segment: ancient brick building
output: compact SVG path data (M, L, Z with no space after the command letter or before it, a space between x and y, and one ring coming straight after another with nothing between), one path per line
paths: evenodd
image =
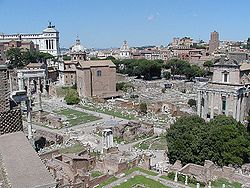
M7 66L3 64L0 64L0 112L2 112L8 110L9 110L10 106L9 99L9 95L8 78L8 73Z
M8 78L8 70L6 65L1 64L0 67L0 135L13 132L19 131L23 130L22 122L21 113L20 109L10 109L10 98Z
M80 97L92 97L109 98L117 96L118 94L116 91L116 67L114 63L110 60L100 60L96 61L80 61L76 71L77 75L77 89Z

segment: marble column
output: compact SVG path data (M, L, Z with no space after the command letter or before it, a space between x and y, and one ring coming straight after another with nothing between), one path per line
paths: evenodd
M240 119L239 122L240 120L243 124L244 118L245 104L245 98L243 93L241 103L240 115Z
M219 93L219 97L218 106L218 113L221 114L222 114L222 97L221 93Z
M204 104L203 117L206 121L207 120L207 116L208 102L208 94L209 93L205 92L204 97Z
M197 115L200 116L201 116L201 95L200 91L198 91L197 104Z
M240 121L241 105L241 96L238 96L237 107L237 113L236 120L239 121Z
M237 96L232 96L233 98L233 102L234 100L233 105L234 105L233 108L233 118L236 119L237 119Z
M210 115L210 119L213 119L214 117L214 92L211 92L211 98L210 111L211 112Z
M228 110L229 108L228 109L229 103L227 102L229 102L228 98L229 98L227 94L226 96L226 102L225 111L225 115L228 116Z
M46 88L46 78L44 76L43 81L43 93L46 94L47 93Z
M39 112L42 112L42 106L41 93L41 80L42 79L38 78L38 83L37 90L38 98Z

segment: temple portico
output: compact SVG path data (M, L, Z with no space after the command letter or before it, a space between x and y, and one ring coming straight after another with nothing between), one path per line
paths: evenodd
M227 116L231 116L238 121L244 123L249 110L249 94L250 92L248 84L241 84L240 74L239 67L240 67L235 60L230 60L224 57L215 62L214 67L214 73L211 81L206 84L198 89L197 96L197 115L208 121L218 115L223 114Z

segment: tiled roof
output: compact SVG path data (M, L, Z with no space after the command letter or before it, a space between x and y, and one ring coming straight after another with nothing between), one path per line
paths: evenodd
M7 134L0 136L0 152L2 156L2 160L6 170L8 178L12 187L13 188L31 188L43 186L46 187L55 187L56 183L45 166L40 159L37 154L28 141L26 137L23 132L16 132L14 133Z
M77 67L82 68L98 67L103 67L107 66L112 67L116 67L114 63L110 60L91 60L89 61L79 61L79 66Z

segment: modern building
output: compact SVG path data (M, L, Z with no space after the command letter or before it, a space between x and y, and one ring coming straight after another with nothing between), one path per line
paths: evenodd
M0 34L0 41L2 42L6 42L14 40L15 42L16 40L23 41L28 41L28 42L32 41L34 44L39 46L39 51L52 54L52 55L57 56L60 54L59 43L59 33L55 28L55 26L52 26L50 21L49 24L47 28L42 31L44 32L37 34Z
M115 97L119 94L116 91L116 67L114 63L110 60L100 60L96 61L80 61L76 71L77 88L79 96L82 97L93 97L108 98Z
M227 58L228 57L223 57L214 61L213 74L212 80L200 88L199 87L198 91L197 114L201 117L207 120L213 119L216 115L224 114L227 116L231 116L237 120L244 123L250 109L250 82L246 82L249 80L250 74L249 75L250 69L248 72L245 67L243 71L240 66L236 60ZM244 74L244 79L242 78ZM245 78L248 77L248 79Z
M214 31L210 34L209 47L209 53L211 54L215 52L217 49L218 51L220 41L219 40L219 33L215 31Z

